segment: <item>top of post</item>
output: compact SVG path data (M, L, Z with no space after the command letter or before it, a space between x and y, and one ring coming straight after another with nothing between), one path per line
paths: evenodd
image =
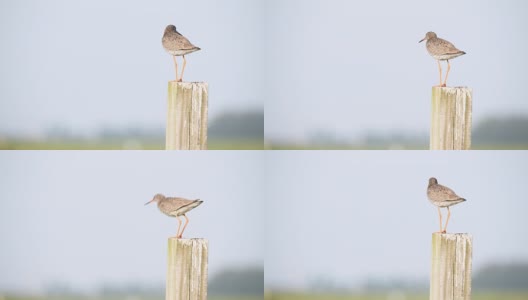
M194 245L199 244L203 244L207 245L208 244L208 240L204 238L183 238L169 237L168 240L169 243L177 243L177 244L190 246L194 244Z
M203 238L182 238L172 237L167 238L170 240L178 240L183 242L196 241L207 241L207 239Z
M168 84L168 88L173 90L176 89L190 90L194 89L198 89L207 92L208 88L208 83L206 82L185 82L169 81Z
M189 86L187 85L208 85L208 83L206 82L180 82L172 80L172 81L167 82L170 84L177 85Z
M448 87L445 87L433 86L432 88L433 92L437 91L441 91L448 94L455 94L458 92L465 92L472 93L472 88L470 88L466 86Z
M472 239L472 235L468 233L442 233L436 232L432 234L433 238L440 238L448 240L455 240L458 238L468 239L470 240Z

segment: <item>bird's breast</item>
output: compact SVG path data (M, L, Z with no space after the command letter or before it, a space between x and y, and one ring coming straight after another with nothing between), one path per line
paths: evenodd
M183 50L177 49L171 49L166 47L165 50L170 54L174 56L181 56L186 55L195 51L200 50L196 48Z

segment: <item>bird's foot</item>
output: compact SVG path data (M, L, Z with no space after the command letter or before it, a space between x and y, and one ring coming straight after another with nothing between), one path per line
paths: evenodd
M182 237L182 235L181 234L176 237L179 239L183 238Z
M444 230L440 233L445 234L446 232L446 230Z
M179 82L182 82L182 78L180 78L175 81Z

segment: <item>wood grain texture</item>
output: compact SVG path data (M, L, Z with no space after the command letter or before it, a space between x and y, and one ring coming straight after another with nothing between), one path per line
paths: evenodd
M168 85L168 106L166 130L166 150L203 150L207 149L207 130L208 108L208 84L201 82L179 82L171 81Z
M430 300L467 300L471 299L471 283L472 261L472 237L468 234L447 234L433 233L432 240L432 258L430 284Z
M166 300L186 300L190 299L203 300L207 300L207 282L208 260L208 241L204 239L185 239L169 238L168 243L168 264L166 286Z
M433 87L432 92L432 108L430 138L430 150L469 150L471 146L472 101L472 89L465 87Z

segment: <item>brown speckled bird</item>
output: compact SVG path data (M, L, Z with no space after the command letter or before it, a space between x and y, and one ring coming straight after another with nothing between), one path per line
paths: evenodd
M446 233L446 231L450 216L450 211L449 207L456 204L466 201L465 199L457 195L454 191L447 187L443 186L439 184L436 178L432 177L429 180L427 191L427 195L430 201L433 205L437 206L440 220L440 233ZM446 224L444 229L442 229L442 222L441 207L447 207L448 213Z
M437 37L437 35L433 32L427 32L426 37L419 41L419 43L426 40L426 46L427 50L432 57L436 59L439 67L440 83L438 86L445 87L447 83L447 80L450 69L450 65L449 60L465 54L465 52L458 49L451 43L443 39ZM446 74L445 80L442 84L442 71L441 67L440 60L446 60L448 68Z
M183 75L186 63L185 55L197 51L201 49L195 46L186 38L177 31L175 25L168 25L165 30L162 39L162 44L164 48L167 52L173 56L175 66L176 74L176 81L181 82L183 79ZM176 56L183 56L183 66L180 79L178 77L178 68L177 63Z
M178 229L177 233L176 238L182 238L183 233L189 221L185 214L199 205L204 202L198 199L194 200L189 200L184 198L172 197L166 197L161 194L156 194L152 199L144 205L146 205L152 202L156 202L159 210L168 216L172 217L176 217L178 220ZM186 221L183 228L180 233L181 222L182 222L179 216L181 216L183 215Z

